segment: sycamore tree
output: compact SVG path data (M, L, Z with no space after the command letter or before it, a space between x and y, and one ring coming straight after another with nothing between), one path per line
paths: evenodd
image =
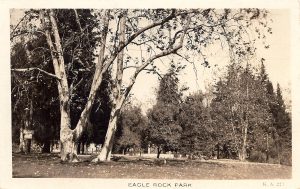
M52 55L47 43L47 39L44 32L40 29L41 25L37 22L38 14L37 10L24 11L24 17L18 24L19 27L12 27L12 31L11 35L12 41L11 61L12 79L22 76L28 76L18 80L26 83L31 82L29 86L36 94L31 96L32 100L39 102L45 97L49 97L53 99L48 105L47 109L52 108L51 104L61 104L59 96L59 92L57 87L58 77L53 74L54 70L52 63ZM91 18L90 10L77 10L81 15L81 23L80 28L76 22L76 15L74 10L56 10L57 25L63 40L62 44L64 49L63 57L66 62L65 66L65 70L67 74L67 80L70 84L69 99L69 106L68 111L70 122L69 126L71 129L75 127L79 119L82 108L86 102L92 74L91 73L94 68L92 62L94 58L93 53L96 42L96 32L85 32L91 31L96 27L96 23ZM39 120L42 116L35 116L35 121L39 121L43 126L41 131L48 124L53 125L47 119ZM19 51L14 50L14 46L23 46L23 51L26 52L24 56L20 56ZM37 106L33 114L39 114L43 111ZM83 33L77 31L82 27L86 28ZM44 132L36 132L35 136L41 138L40 134ZM16 87L23 87L20 81ZM55 108L50 111L60 112ZM59 120L59 116L53 119ZM97 96L103 96L101 93ZM27 22L22 23L23 20ZM50 91L46 96L45 94ZM102 93L106 90L105 88Z
M71 10L77 25L77 30L72 37L64 38L64 34L61 30L58 23L58 10L41 9L42 10L32 10L29 17L33 19L27 23L35 26L29 33L34 34L39 33L47 42L48 49L51 55L51 62L54 69L54 73L47 72L38 67L34 68L56 79L60 104L60 141L62 146L61 155L62 161L72 161L77 158L75 146L87 123L92 106L95 101L97 91L103 79L103 74L110 69L114 69L112 89L112 107L109 124L103 146L99 155L94 161L106 161L110 159L117 122L121 109L140 73L146 70L157 73L157 64L166 56L175 56L188 62L192 60L188 52L194 52L203 58L202 64L208 66L207 55L205 49L214 45L221 45L234 59L240 59L254 53L256 48L253 39L259 36L264 36L263 32L271 31L267 24L267 11L258 9L184 9L132 9L92 10L93 16L92 20L96 19L99 26L91 30L83 21L84 17L81 11ZM97 44L97 60L92 64L95 69L89 71L86 67L82 68L92 74L91 86L88 91L88 98L81 111L80 118L75 126L71 128L70 117L70 102L72 91L76 85L75 78L69 78L68 63L64 56L66 45L93 31L98 31L98 38L90 42ZM18 31L16 27L12 27L11 40L17 35L27 35L26 31ZM75 49L71 57L77 58L82 52ZM25 69L22 71L30 71L34 69ZM22 21L29 21L25 17ZM141 53L135 53L138 49Z

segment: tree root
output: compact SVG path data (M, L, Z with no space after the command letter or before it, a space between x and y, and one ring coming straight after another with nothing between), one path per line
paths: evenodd
M96 163L100 162L100 159L97 157L91 160L92 163Z
M68 163L75 163L80 162L82 161L78 158L77 154L71 153L73 154L70 153L68 154L67 154L65 158L62 160L61 161L61 162Z

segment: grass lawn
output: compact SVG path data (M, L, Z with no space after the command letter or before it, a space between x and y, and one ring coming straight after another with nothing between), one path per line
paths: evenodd
M254 163L223 160L194 161L174 160L167 160L165 164L149 159L140 160L135 158L122 158L117 161L114 161L94 164L87 161L69 164L60 162L60 159L57 154L32 154L28 155L16 154L12 154L13 177L32 177L36 178L40 177L53 178L51 177L70 178L119 178L152 179L287 179L291 178L292 167L272 164Z

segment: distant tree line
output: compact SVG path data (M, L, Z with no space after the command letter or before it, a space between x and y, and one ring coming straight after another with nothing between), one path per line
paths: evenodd
M273 83L269 80L263 61L258 71L248 64L245 68L234 63L228 66L226 75L220 78L212 89L213 97L207 104L208 95L200 91L184 97L181 92L186 89L179 89L178 84L179 81L177 76L178 72L174 65L161 79L157 92L157 103L147 112L147 116L142 116L140 108L130 106L122 112L122 120L119 124L119 131L117 137L116 149L122 149L123 153L130 148L141 151L147 152L147 147L151 146L156 148L157 157L159 158L160 153L170 151L176 155L180 154L192 158L225 158L263 162L291 164L292 147L291 116L287 111L284 103L280 86L278 83L274 92Z

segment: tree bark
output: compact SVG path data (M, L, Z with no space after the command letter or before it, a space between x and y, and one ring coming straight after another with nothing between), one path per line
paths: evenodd
M157 148L157 158L159 159L161 152L161 150L159 146Z
M110 161L112 148L113 146L114 137L116 130L117 117L119 116L119 109L118 111L114 110L112 110L111 116L108 127L107 132L105 137L105 141L103 145L99 154L95 160L93 160L94 162L101 161Z
M242 148L240 153L240 157L239 157L241 161L244 161L246 158L246 154L247 138L248 132L249 120L248 116L249 106L248 108L249 100L249 92L248 81L246 84L246 100L247 100L246 104L245 119L243 133L243 139Z
M113 95L113 99L112 108L110 119L107 131L104 143L101 149L100 153L95 161L110 161L114 138L117 126L117 120L120 114L120 111L125 99L122 98L121 89L122 85L123 71L123 64L124 50L123 50L119 53L117 61L117 71L116 75L115 82L112 88ZM125 21L126 15L126 11L124 11L124 13L120 19L120 26L119 37L120 35L119 46L120 46L124 45L125 41L125 30L126 25Z
M20 129L20 138L19 151L22 153L24 153L25 147L24 132L24 130L22 126Z
M61 108L61 127L60 132L61 152L61 160L64 161L75 162L79 161L77 155L77 140L76 142L77 137L74 134L70 127L71 123L70 116L70 112L64 106L64 102Z
M244 129L243 140L242 148L241 150L239 159L242 161L244 161L246 158L246 151L247 139L248 125L249 124L246 124Z
M74 162L78 161L77 155L76 146L77 135L74 134L71 129L70 112L69 89L65 67L63 52L61 44L61 40L59 34L54 12L53 10L49 10L49 13L47 10L46 12L51 24L51 33L48 28L45 31L46 38L48 45L50 49L55 74L59 79L57 82L60 104L60 111L61 115L60 126L60 134L61 156L61 160L64 161ZM44 27L46 27L45 20L45 12L42 10L40 14L41 21ZM54 44L51 36L52 34L54 38L55 46Z

